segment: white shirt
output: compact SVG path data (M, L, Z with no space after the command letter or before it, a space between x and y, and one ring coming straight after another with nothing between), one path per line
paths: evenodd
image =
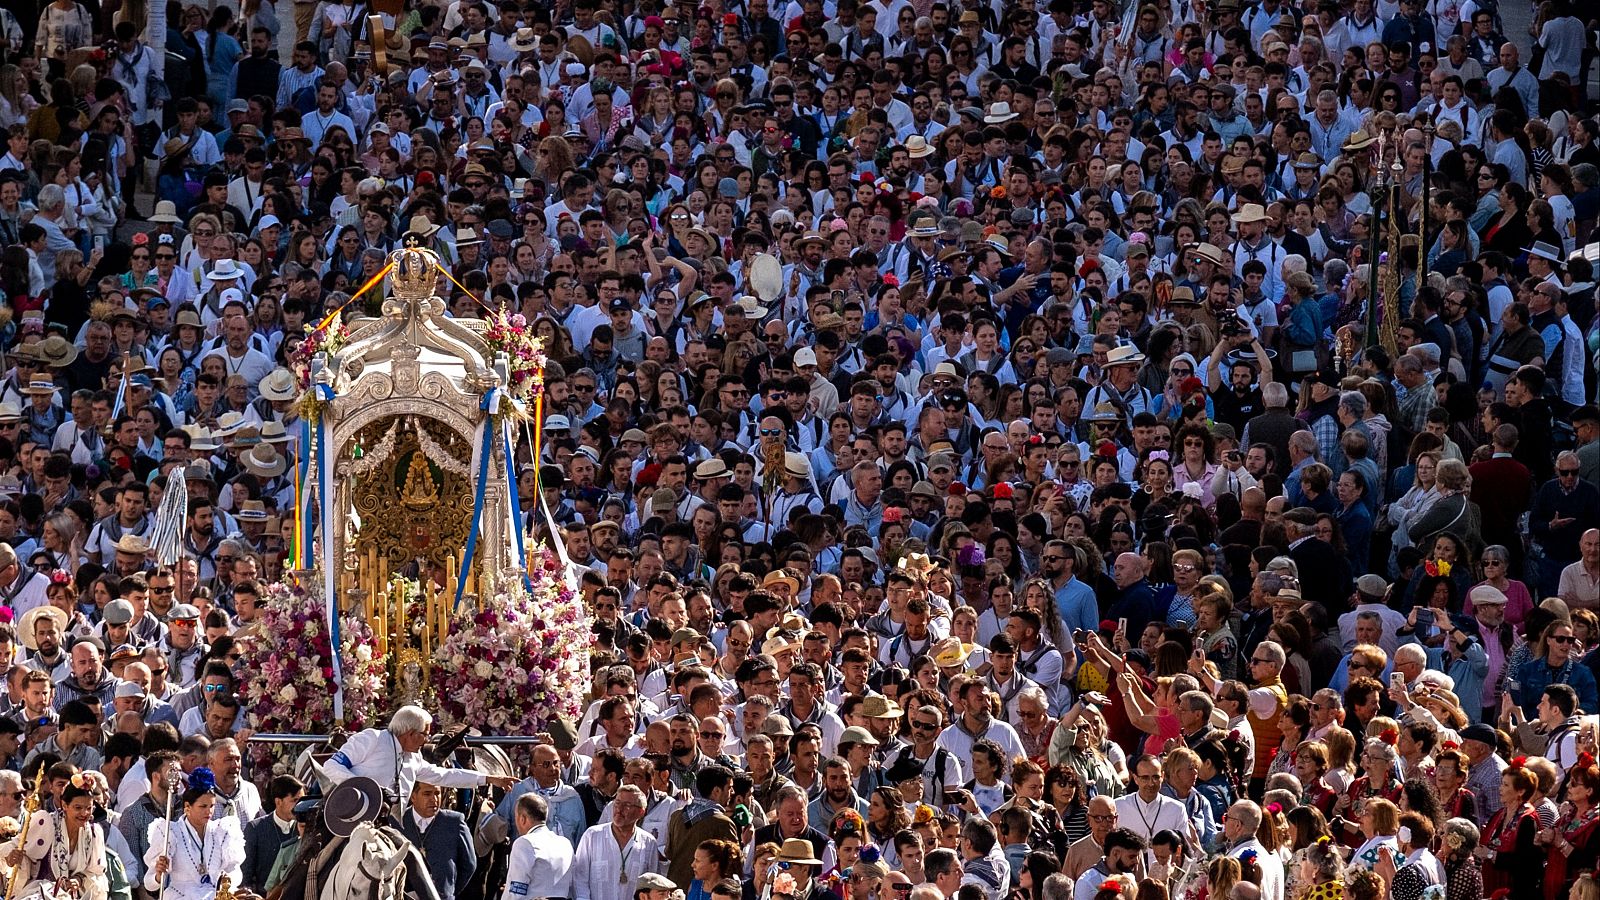
M647 832L636 828L625 844L619 846L610 824L600 824L588 829L580 840L572 863L571 876L574 900L633 900L638 878L648 872L664 874L659 842Z
M574 851L571 843L542 824L534 827L514 841L510 854L505 888L501 900L521 900L525 898L566 898L570 893Z
M485 782L485 775L471 770L442 768L428 763L419 753L403 751L397 738L387 730L374 728L362 731L352 736L340 751L336 752L324 766L324 773L334 786L353 777L370 777L386 790L395 791L398 797L409 798L414 784L419 781L445 788L473 788Z
M1009 723L999 719L993 719L982 736L998 744L1008 760L1027 755L1015 731ZM959 720L943 730L938 739L938 744L959 759L971 759L973 746L976 740L960 726Z
M1193 825L1183 804L1175 799L1158 793L1153 803L1145 803L1136 792L1119 797L1115 802L1119 826L1130 830L1150 840L1158 831L1167 830L1193 838ZM1198 846L1198 839L1193 842Z
M1268 852L1259 841L1253 839L1235 847L1228 852L1229 857L1240 858L1246 851L1254 851L1257 864L1262 871L1261 896L1262 900L1286 900L1284 894L1285 878L1282 860L1277 854Z

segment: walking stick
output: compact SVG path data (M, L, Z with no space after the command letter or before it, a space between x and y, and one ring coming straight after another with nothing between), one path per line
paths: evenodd
M37 772L33 790L24 803L24 818L15 846L18 853L22 853L34 814L40 808L45 767L41 766ZM13 900L19 883L17 869L12 869L4 900Z
M166 887L170 881L171 875L171 866L170 851L171 837L173 794L181 783L182 775L181 768L173 768L168 774L165 781L166 791L164 821L166 825L161 856L168 860L168 869L163 878L156 897L163 898Z

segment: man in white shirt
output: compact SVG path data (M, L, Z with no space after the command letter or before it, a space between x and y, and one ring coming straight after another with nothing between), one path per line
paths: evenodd
M1161 793L1163 778L1162 759L1157 756L1147 755L1138 759L1133 766L1136 791L1116 799L1119 826L1130 830L1149 841L1160 831L1167 830L1183 836L1189 847L1200 847L1197 833L1182 803Z
M572 843L547 828L548 803L539 793L527 793L518 798L515 811L515 824L519 835L512 845L502 900L533 900L537 898L566 898L570 892L574 852Z
M646 810L645 794L635 785L622 785L611 804L612 822L594 825L585 832L577 847L571 871L575 900L633 900L637 890L671 889L675 886L662 875L663 862L658 841L648 832L637 827Z
M445 788L470 788L488 782L509 790L515 782L514 778L489 776L470 769L442 768L427 762L420 754L433 722L431 714L416 705L406 705L396 712L386 729L367 729L352 736L341 749L324 765L324 773L333 785L358 776L373 779L397 800L410 797L412 787L418 780Z
M340 94L340 87L333 79L327 78L319 82L317 90L317 107L302 118L302 130L307 138L315 146L320 144L325 133L335 127L343 129L346 135L355 141L359 136L350 117L339 111L337 105Z

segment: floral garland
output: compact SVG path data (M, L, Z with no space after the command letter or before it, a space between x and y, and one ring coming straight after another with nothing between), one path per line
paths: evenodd
M463 606L452 619L451 632L435 652L434 686L443 723L468 725L489 733L533 734L543 730L559 716L575 720L581 715L584 688L588 680L589 621L577 594L563 581L560 562L546 545L530 547L529 589L520 578L509 577L473 611Z
M512 398L522 401L531 400L543 391L543 375L546 359L542 340L535 336L525 317L520 314L510 314L502 307L487 316L488 327L482 336L491 349L491 357L504 352L509 361L509 383L506 388Z
M324 598L296 585L276 583L267 585L259 614L258 639L246 639L242 671L248 674L240 690L248 727L254 731L327 734L335 727L330 639L325 623ZM373 634L359 614L346 613L341 620L341 657L346 728L363 729L378 715L386 689L386 661L376 654ZM261 748L257 762L271 767L274 774L288 773L293 750Z

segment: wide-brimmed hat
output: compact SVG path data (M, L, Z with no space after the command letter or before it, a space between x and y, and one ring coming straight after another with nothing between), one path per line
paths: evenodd
M1114 347L1108 352L1106 361L1101 368L1107 368L1120 365L1134 365L1144 362L1145 357L1136 345L1129 343Z
M775 858L780 863L800 864L821 866L822 862L814 857L814 851L810 842L802 838L791 838L783 841L779 851Z
M1346 139L1341 149L1346 152L1358 151L1367 148L1375 142L1375 138L1365 129L1358 129Z
M261 396L270 401L288 401L296 399L299 395L298 383L293 372L286 368L280 367L271 372L261 380L258 386Z
M25 414L20 404L13 400L8 399L0 403L0 423L17 422L25 418Z
M730 476L730 471L725 463L720 457L713 457L699 463L694 470L694 477L703 480Z
M802 453L790 451L785 453L785 461L784 468L786 473L792 477L807 479L812 475L809 459Z
M211 431L203 425L193 425L189 427L191 439L189 448L191 452L215 452L221 449L221 445Z
M1269 218L1264 207L1260 204L1246 203L1231 217L1234 224L1247 224L1265 221Z
M142 557L150 551L151 545L147 539L140 535L124 534L113 545L116 551Z
M59 387L51 380L47 379L34 379L29 382L27 387L21 389L21 393L27 395L53 395L59 391Z
M784 569L775 569L764 576L762 583L763 588L780 582L789 585L791 596L799 591L800 587L799 581Z
M863 701L859 709L859 715L865 718L874 719L892 719L899 718L904 715L902 708L893 700L882 695L876 694L869 694Z
M177 208L174 202L163 200L156 203L154 213L148 218L147 222L158 224L181 224L182 220L177 214Z
M173 325L173 329L184 327L191 327L203 330L204 325L199 315L196 311L189 309L185 309L179 311L174 318Z
M1018 118L1019 114L1013 111L1010 104L1005 101L996 101L989 106L983 119L984 124L1002 124Z
M964 667L968 659L977 646L973 644L964 643L957 638L952 637L940 642L932 648L933 661L937 667L942 668Z
M290 440L290 436L282 423L275 420L262 423L260 430L260 440L264 443L288 444Z
M218 437L229 437L244 425L244 415L236 411L229 411L218 417L215 433Z
M913 135L907 138L904 145L909 157L913 159L925 158L934 154L935 150L922 135Z
M1563 262L1560 249L1547 242L1537 241L1530 247L1523 251L1530 256L1541 258L1559 267Z
M242 279L244 272L236 261L230 258L224 258L215 262L210 272L206 273L205 279L210 282L217 282Z
M372 778L354 777L339 783L328 796L323 805L324 823L329 830L340 837L349 837L359 824L376 820L386 813L382 788Z
M79 354L77 348L65 338L59 335L50 335L35 345L37 356L41 366L48 368L58 368L67 366L77 359Z
M539 39L533 28L519 28L507 42L507 46L513 51L519 53L529 52L537 48Z
M249 500L241 502L239 509L234 516L241 521L263 521L268 518L268 514L262 501L256 500Z
M58 630L64 633L68 625L68 618L65 612L54 606L48 604L31 609L22 615L17 627L19 639L28 650L38 650L35 640L36 623L41 618L49 618L55 621Z
M284 473L287 466L287 459L271 444L260 442L239 457L247 472L263 477L275 477Z
M1194 293L1192 288L1186 286L1174 287L1172 295L1168 300L1166 305L1169 307L1174 306L1198 306L1199 302L1195 297Z
M1123 420L1123 415L1114 403L1107 401L1103 401L1082 417L1083 421L1091 423L1102 422L1119 422Z
M1222 249L1208 242L1202 242L1193 246L1191 251L1193 255L1213 264L1220 265L1224 262Z

